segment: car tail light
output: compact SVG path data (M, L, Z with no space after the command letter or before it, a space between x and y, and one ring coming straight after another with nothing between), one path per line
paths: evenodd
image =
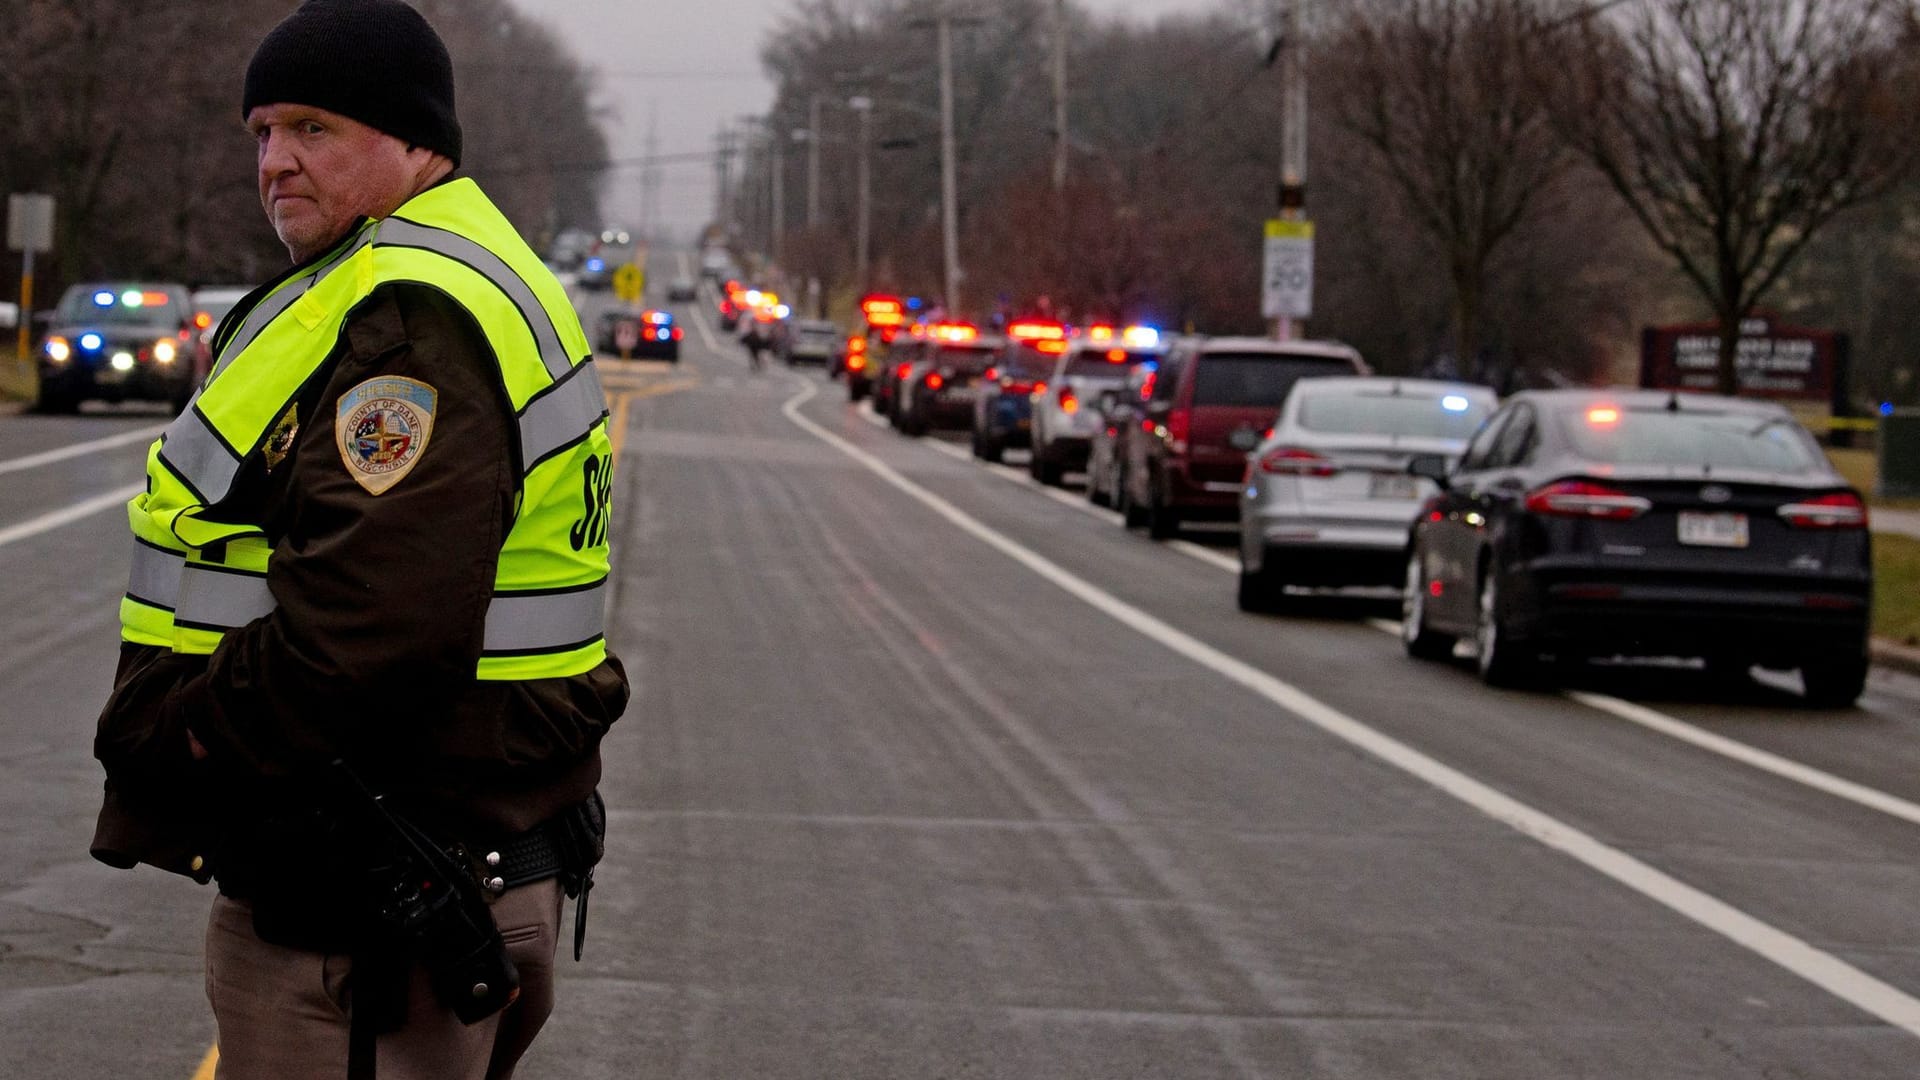
M1177 453L1183 453L1187 448L1187 440L1190 432L1191 410L1186 408L1176 408L1167 413L1166 428L1171 441L1171 448Z
M928 389L936 391L940 390L945 384L945 379L940 373L936 372L927 375L925 382Z
M1062 385L1059 389L1057 395L1058 404L1062 411L1068 414L1073 414L1078 411L1079 403L1076 393L1070 385Z
M1860 497L1852 492L1835 492L1779 507L1777 514L1790 525L1799 528L1830 529L1865 529L1868 524L1868 511Z
M902 363L896 366L895 373L895 378L904 380L911 370L911 363Z
M1649 510L1652 504L1648 499L1630 495L1610 486L1584 480L1565 480L1546 485L1531 492L1526 496L1525 507L1530 512L1543 515L1618 521L1632 520Z
M847 369L851 371L860 371L865 369L867 361L865 356L856 352L848 357L846 364Z
M1340 471L1329 459L1312 451L1296 447L1279 447L1261 456L1259 466L1262 471L1272 474L1321 477L1332 477Z
M1008 393L1014 395L1030 395L1034 393L1036 384L1029 382L1018 381L1008 376L1002 376L999 380L1001 387Z
M1044 397L1048 389L1048 385L1043 381L1033 383L1030 393L1033 397Z
M997 367L989 367L982 377L987 381L997 381L999 377L999 371Z

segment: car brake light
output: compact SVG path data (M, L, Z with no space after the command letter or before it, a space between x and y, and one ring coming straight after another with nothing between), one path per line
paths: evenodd
M846 364L848 370L855 371L862 371L866 366L866 357L857 352L848 357Z
M1042 397L1047 393L1048 385L1043 381L1033 383L1030 392L1033 397Z
M1062 385L1058 391L1057 397L1058 403L1064 413L1073 414L1077 412L1079 405L1077 395L1070 385Z
M1169 412L1166 422L1167 431L1172 443L1172 449L1176 452L1184 452L1187 447L1187 441L1190 429L1191 409L1179 408Z
M904 380L909 373L912 365L909 363L900 363L895 370L895 378Z
M1868 511L1859 496L1850 492L1835 492L1779 507L1776 513L1791 526L1799 528L1834 529L1865 529L1868 524Z
M1618 521L1633 520L1651 508L1651 502L1644 498L1630 495L1611 487L1585 480L1564 480L1547 485L1530 492L1525 499L1525 508L1530 512L1544 515Z
M925 383L929 390L939 391L945 385L945 380L942 375L937 372L934 372L927 375Z
M983 378L990 382L999 380L999 371L997 367L989 367L984 374Z
M676 341L680 340L683 336L683 331L681 327L676 326L672 328L672 338Z
M1262 471L1272 474L1321 477L1332 477L1340 471L1329 459L1312 451L1296 447L1279 447L1261 456L1259 464Z

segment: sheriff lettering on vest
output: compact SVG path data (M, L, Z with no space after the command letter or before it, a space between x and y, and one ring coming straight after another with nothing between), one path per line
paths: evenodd
M108 782L92 853L116 867L144 863L219 885L206 940L207 988L218 1031L221 1078L507 1078L548 1015L563 897L575 896L575 956L604 829L598 745L627 702L627 678L603 640L612 455L591 349L560 285L473 181L456 174L462 148L449 54L427 21L400 0L308 0L262 40L245 74L241 115L257 147L259 198L295 266L239 303L216 332L213 375L149 453L146 491L128 506L134 557L122 608L122 660L95 739Z

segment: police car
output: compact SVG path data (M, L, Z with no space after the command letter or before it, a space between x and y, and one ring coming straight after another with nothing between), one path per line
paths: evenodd
M1058 485L1064 472L1084 470L1093 438L1106 422L1096 405L1103 391L1122 391L1134 366L1161 360L1168 348L1157 328L1137 325L1120 328L1097 324L1072 337L1045 382L1045 390L1033 395L1030 472L1042 484Z
M655 358L677 362L679 358L679 343L684 333L671 313L663 310L650 310L636 313L614 310L603 313L599 320L597 345L599 351L616 355L625 354L635 358Z
M1005 343L999 336L981 334L977 327L965 323L945 322L929 324L914 352L895 369L893 417L898 430L916 437L935 427L963 428L969 425L983 378Z
M72 413L83 400L167 402L176 412L184 407L207 370L208 353L194 328L188 290L179 284L114 282L74 285L64 293L36 356L39 379L38 409L47 413Z
M984 375L974 407L971 446L974 455L986 461L998 462L1006 449L1029 447L1033 394L1045 391L1045 383L1059 357L1066 352L1070 331L1063 323L1041 320L1018 320L1009 324L1006 331L1007 342L992 368Z

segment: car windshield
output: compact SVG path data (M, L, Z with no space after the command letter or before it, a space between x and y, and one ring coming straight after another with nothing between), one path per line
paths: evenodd
M1157 354L1149 352L1131 351L1120 349L1106 350L1091 349L1076 352L1069 357L1066 370L1067 376L1109 376L1123 379L1129 372L1131 365L1156 358Z
M1297 380L1303 377L1354 374L1354 366L1343 358L1269 353L1233 355L1208 353L1200 357L1194 379L1193 403L1197 406L1238 406L1279 408Z
M1373 392L1369 393L1317 393L1306 397L1300 404L1298 423L1306 430L1335 434L1381 434L1405 437L1428 437L1464 440L1470 437L1491 409L1488 403L1461 395L1432 396Z
M982 372L990 365L996 350L991 347L941 346L938 351L937 362L941 365L978 372Z
M182 323L186 317L171 293L135 285L78 286L67 293L59 306L56 318L62 324L131 325Z
M1825 472L1824 462L1816 445L1797 422L1786 416L1618 408L1602 405L1585 405L1560 411L1559 418L1577 455L1593 462L1617 465L1679 466L1786 473Z
M825 322L795 322L794 327L796 332L803 336L838 339L839 334L838 329L834 324Z

